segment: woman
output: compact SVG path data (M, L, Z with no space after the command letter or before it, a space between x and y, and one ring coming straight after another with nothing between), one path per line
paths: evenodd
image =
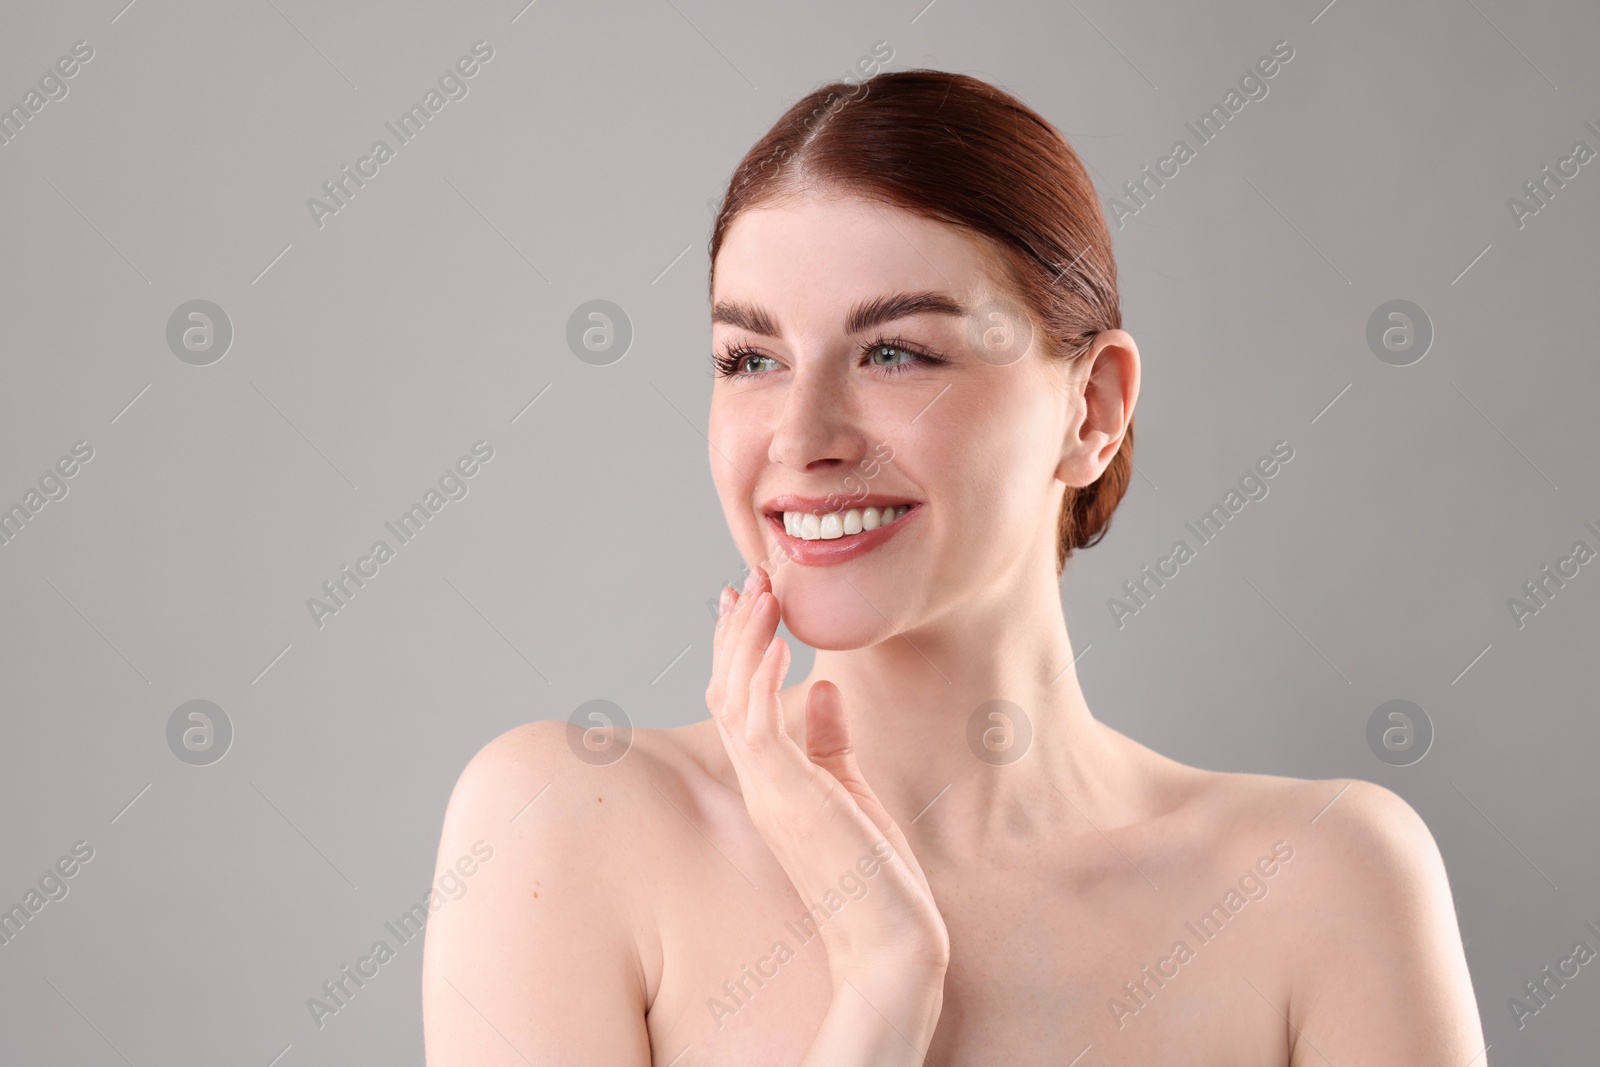
M734 173L711 238L714 365L708 453L726 521L752 573L742 592L724 589L704 721L677 729L636 731L625 760L575 759L566 723L536 721L492 740L462 773L444 821L440 871L483 839L495 858L428 926L424 983L429 1064L794 1065L1006 1064L1463 1067L1487 1061L1444 866L1430 832L1404 800L1376 784L1208 772L1171 761L1098 722L1085 704L1061 607L1059 577L1071 552L1100 540L1129 479L1140 356L1121 323L1109 235L1088 176L1060 134L1010 95L973 77L916 69L823 88L793 106ZM807 679L783 688L791 650L775 633L780 618L818 654Z

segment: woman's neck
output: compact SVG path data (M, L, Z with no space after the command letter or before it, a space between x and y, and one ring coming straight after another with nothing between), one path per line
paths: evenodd
M826 679L839 687L861 770L868 783L909 836L911 823L945 841L952 851L969 852L985 840L1014 841L1121 818L1127 807L1133 745L1092 717L1081 689L1056 583L1036 583L1036 593L964 599L956 611L866 648L846 651L818 650L809 676L783 692L787 730L804 746L806 698L813 682Z

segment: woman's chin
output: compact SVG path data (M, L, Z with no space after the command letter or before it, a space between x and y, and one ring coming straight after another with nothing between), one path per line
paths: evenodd
M887 619L852 592L849 606L836 604L832 598L804 604L796 604L792 598L783 601L783 622L789 633L805 645L817 650L840 651L860 649L884 641L895 632Z

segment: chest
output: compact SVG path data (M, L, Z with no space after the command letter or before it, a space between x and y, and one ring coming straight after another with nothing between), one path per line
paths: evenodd
M947 1067L997 1063L1061 1067L1082 1054L1081 1067L1170 1062L1175 1052L1197 1067L1283 1067L1287 1062L1286 997L1278 935L1283 920L1280 900L1242 896L1210 865L1161 864L1157 856L1126 859L1109 850L1109 858L1082 857L1070 864L1033 861L963 869L924 863L949 931L952 958L929 1060ZM817 922L774 864L772 869L705 871L689 891L672 893L661 923L661 979L648 1021L658 1065L797 1064L828 1007L833 991Z

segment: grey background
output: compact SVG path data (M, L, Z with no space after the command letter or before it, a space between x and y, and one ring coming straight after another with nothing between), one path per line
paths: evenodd
M1441 842L1495 1064L1593 1062L1600 978L1591 964L1518 1033L1505 1001L1600 921L1595 710L1600 564L1591 563L1520 629L1506 602L1600 523L1595 300L1600 162L1590 164L1519 230L1505 202L1600 125L1594 5L1500 0L1205 4L832 4L782 8L687 0L622 4L180 2L9 3L0 8L0 104L10 107L80 38L95 55L0 154L0 506L15 503L79 439L95 456L0 554L0 905L14 903L78 839L96 854L0 955L0 1063L309 1065L421 1062L420 940L407 945L319 1031L305 1003L429 889L442 810L456 775L479 746L510 727L608 698L644 727L700 719L710 663L708 597L742 572L708 474L706 248L714 201L741 155L792 102L889 42L891 67L963 70L1006 86L1069 136L1105 197L1157 159L1279 39L1295 58L1115 236L1126 323L1144 355L1134 481L1105 542L1072 562L1062 586L1090 705L1108 723L1177 759L1207 768L1380 781L1411 801ZM1280 439L1295 458L1145 609L1119 629L1106 604ZM480 439L495 454L413 542L319 629L305 604ZM495 57L320 230L305 204L481 38ZM1437 733L1421 762L1393 768L1367 747L1368 716L1392 698L1418 703ZM1393 298L1420 304L1436 333L1425 359L1395 368L1368 349L1367 318ZM167 747L168 716L193 698L221 705L236 733L222 761L193 767ZM608 367L580 361L565 342L569 315L593 299L613 300L632 322L631 348ZM235 329L224 359L192 367L166 346L168 316L193 298L216 302Z

